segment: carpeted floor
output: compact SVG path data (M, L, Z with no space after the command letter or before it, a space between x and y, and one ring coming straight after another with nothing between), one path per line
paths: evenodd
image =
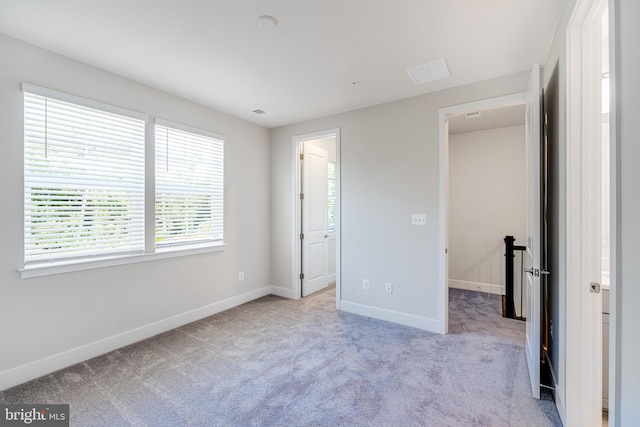
M331 288L299 301L269 296L73 366L0 393L1 403L70 403L71 426L118 426L123 425L176 426L561 426L554 403L549 400L536 400L531 397L524 351L524 322L501 318L499 296L452 289L450 293L450 334L445 336L335 311L335 289Z

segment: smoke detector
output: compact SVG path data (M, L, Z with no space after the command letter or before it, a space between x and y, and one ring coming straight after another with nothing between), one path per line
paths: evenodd
M278 23L278 21L273 16L267 15L263 15L257 18L257 23L258 27L264 30L269 31L273 30L277 27Z

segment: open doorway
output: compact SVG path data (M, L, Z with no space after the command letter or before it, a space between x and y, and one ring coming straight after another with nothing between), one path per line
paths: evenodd
M500 295L505 295L505 269L504 236L513 236L517 245L524 245L526 241L526 220L525 105L480 110L452 115L449 120L449 221L450 225L449 244L449 287ZM522 296L522 274L514 274L514 303L515 315L519 318L524 317L525 307ZM521 271L522 254L516 251L514 262L517 272Z
M526 244L523 248L523 272L527 273L523 289L526 308L525 350L533 397L540 399L542 351L541 346L541 284L549 272L544 264L544 242L542 237L546 228L543 223L543 207L546 207L546 193L544 189L546 182L546 167L544 149L542 142L542 103L541 70L539 65L533 65L527 92L440 109L440 243L441 247L440 270L440 302L441 306L440 319L446 334L449 326L449 265L450 225L450 142L449 133L450 119L459 114L522 105L526 105L525 124L525 152L523 165L526 179Z
M444 108L440 110L440 242L441 249L440 268L440 299L441 313L440 320L443 334L449 331L449 288L460 288L493 293L502 293L500 282L504 277L502 271L503 261L499 259L499 254L504 253L499 245L485 242L474 248L475 256L467 256L464 242L465 234L456 232L457 237L452 236L452 221L462 223L469 207L464 204L474 204L473 197L481 197L475 203L486 203L482 199L482 193L465 196L464 180L473 178L465 177L467 170L462 170L454 175L454 179L461 182L456 194L467 201L453 200L458 204L456 217L452 219L451 208L451 189L457 187L452 182L450 159L451 155L451 137L471 149L466 151L473 151L481 148L467 140L469 136L455 137L460 134L470 134L474 132L482 132L492 128L505 127L507 119L512 124L521 123L524 119L524 114L521 110L527 101L527 93L522 93ZM483 164L473 163L472 153L467 152L463 161L459 166L471 165L475 170ZM483 127L479 120L484 113L486 119ZM476 230L479 224L473 220L470 225ZM500 243L504 235L497 238ZM525 158L520 164L524 166ZM474 229L472 235L477 234ZM452 244L459 249L452 248Z
M340 293L340 205L339 129L325 131L293 137L293 166L295 187L292 196L294 200L294 219L293 237L295 241L293 255L293 278L295 298L305 297L336 284L336 304L339 309Z
M545 204L543 196L546 175L541 134L542 124L542 97L540 65L533 65L527 92L450 107L442 108L440 112L440 236L441 253L440 264L441 315L440 320L447 333L449 325L448 311L449 293L450 197L450 142L449 133L450 119L459 114L522 105L526 105L525 124L525 152L523 165L526 179L526 244L523 248L523 272L527 272L525 284L523 284L524 302L526 306L525 341L526 356L533 397L540 398L540 376L542 355L541 346L541 284L548 273L547 266L542 264L544 247L542 236L544 231L542 209Z

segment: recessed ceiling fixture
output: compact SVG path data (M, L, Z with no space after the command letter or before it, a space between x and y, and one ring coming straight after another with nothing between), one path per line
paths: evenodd
M465 113L465 118L468 119L475 119L481 117L481 112L479 111L474 111L476 112L471 112Z
M256 109L252 109L251 112L263 118L273 118L276 116L273 114L268 112L261 108L254 108Z
M450 75L447 65L445 59L414 67L408 70L407 69L407 74L414 84L419 84L444 78L449 77Z
M259 17L258 16L257 23L258 27L264 30L271 31L269 30L274 30L277 26L278 25L278 21L273 16L267 15L263 15Z

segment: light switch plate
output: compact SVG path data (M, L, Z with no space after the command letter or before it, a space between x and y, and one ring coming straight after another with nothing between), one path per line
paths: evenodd
M412 214L412 225L426 225L427 219L426 214Z

